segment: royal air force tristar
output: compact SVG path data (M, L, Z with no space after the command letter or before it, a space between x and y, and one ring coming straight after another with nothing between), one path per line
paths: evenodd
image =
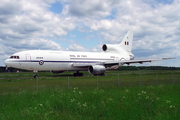
M24 51L16 53L11 56L4 62L6 66L8 66L21 69L37 71L46 71L50 71L53 73L61 73L65 71L78 71L73 75L76 76L83 76L83 74L78 72L81 71L89 71L90 74L99 75L104 75L104 72L108 69L116 69L120 66L124 65L125 64L140 63L147 62L156 61L168 59L173 59L171 58L152 59L142 60L134 60L134 56L131 52L132 46L133 36L133 32L129 31L125 36L121 43L119 44L105 44L102 46L103 52L81 52L65 51L61 51L39 50L34 50ZM37 72L36 73L34 77L38 76L37 75Z

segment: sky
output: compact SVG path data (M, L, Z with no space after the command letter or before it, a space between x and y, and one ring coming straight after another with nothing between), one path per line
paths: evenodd
M16 52L27 50L52 50L75 51L81 51L102 52L102 44L119 44L122 40L126 33L131 29L134 33L132 52L135 56L135 59L150 59L166 57L176 57L176 59L149 63L144 63L145 66L167 66L180 67L180 4L180 0L102 0L31 0L1 0L0 9L0 66L4 66L4 60Z

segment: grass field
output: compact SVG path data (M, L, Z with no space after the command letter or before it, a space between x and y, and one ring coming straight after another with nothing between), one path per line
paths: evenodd
M180 119L180 82L180 71L107 71L105 76L98 76L98 81L96 76L89 75L86 71L84 77L73 77L72 73L54 74L43 72L39 72L38 85L38 93L37 90L37 79L33 79L33 73L0 73L0 119L48 119L75 119L73 120L80 119L117 119L161 119L165 120L172 119ZM68 75L69 77L69 86L68 83Z

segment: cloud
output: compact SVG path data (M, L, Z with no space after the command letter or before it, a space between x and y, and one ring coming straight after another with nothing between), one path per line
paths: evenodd
M132 30L134 31L133 52L136 56L136 58L141 58L145 57L152 58L168 56L180 56L179 50L180 42L180 21L179 23L180 15L179 11L180 9L180 4L179 0L168 0L164 1L160 0L150 0L146 1L140 0L135 1L131 0L124 1L120 0L103 0L105 1L97 0L37 0L26 1L24 0L16 0L12 1L8 0L1 0L0 9L0 45L1 49L0 56L3 60L9 55L17 51L32 49L50 49L57 50L64 49L60 43L70 43L68 50L83 51L101 51L102 44L106 43L117 44L121 42L127 31ZM49 9L58 2L61 3L62 11L57 14ZM94 47L88 48L84 41L88 40ZM68 35L74 36L69 40L64 38ZM175 65L179 66L180 65L177 61Z
M103 2L100 0L90 0L92 1L86 0L68 0L69 5L68 6L68 13L77 17L89 17L91 18L96 17L94 18L104 17L110 15L111 13L112 8L116 6L120 3L120 0L114 0L108 1L110 0L104 0Z
M64 18L59 15L54 14L48 11L47 10L48 4L41 1L41 4L37 2L29 1L31 2L23 1L19 1L21 2L16 2L10 3L10 5L7 4L10 2L2 2L1 5L0 9L4 9L6 8L6 10L2 11L0 16L3 16L3 21L7 21L6 22L5 24L0 24L1 29L0 36L1 39L5 39L9 41L9 42L13 42L15 40L20 40L18 41L24 40L28 38L38 38L55 37L59 37L68 33L66 32L73 30L75 27L74 22L70 17L68 18ZM18 6L16 7L10 7L13 9L7 9L6 7L9 6ZM8 12L11 16L9 18ZM17 11L15 12L10 12L12 11Z
M125 31L132 30L134 31L134 43L140 43L133 46L135 50L140 48L144 48L147 52L152 49L157 50L162 48L163 47L168 46L167 49L173 48L174 44L178 44L177 43L171 42L178 33L179 19L179 14L178 9L180 5L178 1L174 1L172 4L168 4L162 5L162 3L156 3L156 8L153 7L152 4L147 4L140 0L136 1L122 1L120 5L117 10L118 11L116 14L116 19L114 20L103 19L99 20L98 19L94 20L85 21L84 23L92 29L92 30L101 31L101 34L104 38L104 40L108 40L111 42L116 42L123 38L125 34ZM173 14L176 13L178 14ZM176 35L174 34L177 33Z
M1 50L2 48L1 52L4 53L9 54L7 55L12 54L15 52L18 52L24 50L40 49L45 50L47 49L52 50L61 50L61 46L58 44L50 40L44 39L28 39L24 40L21 40L17 45L17 42L0 42L1 44Z
M82 46L74 42L72 42L70 46L69 44L69 48L66 49L69 51L84 51L82 52L86 51L90 51L89 50Z
M43 1L41 0L37 1L31 0L33 1L26 1L24 0L20 1L16 1L2 0L0 6L0 38L1 48L1 52L0 57L4 59L3 60L9 55L14 53L15 52L23 50L34 49L47 49L60 50L61 48L60 44L54 42L52 39L57 39L62 36L67 34L67 32L73 30L76 26L72 17L65 17L65 18L50 11L48 11L48 7L49 8L51 3L56 2L54 1ZM1 64L3 64L2 61Z

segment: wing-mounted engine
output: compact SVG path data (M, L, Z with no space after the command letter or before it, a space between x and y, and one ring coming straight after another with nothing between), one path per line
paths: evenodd
M123 50L118 46L120 45L114 45L108 44L104 44L102 47L103 51L106 52L119 52Z
M50 71L51 73L56 74L63 73L65 71Z
M96 65L92 66L89 66L88 70L90 74L99 75L103 75L106 70L106 68L104 66L100 65Z

